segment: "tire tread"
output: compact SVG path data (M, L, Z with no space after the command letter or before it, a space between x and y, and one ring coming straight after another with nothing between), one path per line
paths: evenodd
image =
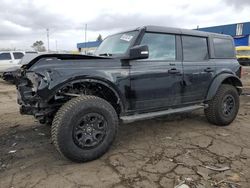
M93 103L91 104L98 106L103 106L109 105L110 109L110 113L113 119L115 119L115 123L118 124L118 119L117 114L113 107L112 107L110 103L109 103L103 99L95 96L87 95L82 95L82 96L74 98L65 103L57 112L53 120L51 130L51 136L52 142L59 153L64 156L62 149L60 146L58 138L59 130L60 128L63 124L65 114L67 114L75 107L77 107L77 104L84 102L89 102L87 101L92 100ZM75 159L71 159L77 162L82 162L92 160L97 158L101 155L100 154L96 152L91 156L89 157L93 159L82 159L77 158ZM116 130L114 131L117 132L118 126L115 126ZM107 151L103 151L104 154ZM105 149L108 150L108 149L109 148Z
M208 101L208 109L207 107L204 111L207 119L210 123L220 126L225 126L231 123L231 121L227 122L222 119L218 114L218 108L219 108L218 104L220 104L221 97L227 92L230 90L233 90L233 92L237 92L238 95L238 93L235 87L231 85L226 84L222 84L218 90L216 94L212 100ZM237 116L238 109L236 110L236 114ZM239 102L240 101L236 101L238 105Z

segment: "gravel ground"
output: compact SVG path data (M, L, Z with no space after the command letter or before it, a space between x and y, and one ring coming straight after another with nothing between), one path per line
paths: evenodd
M29 116L20 116L16 102L15 87L0 80L0 184L0 188L15 187L104 187L143 187L166 187L172 188L179 184L184 188L184 183L190 187L227 187L231 188L240 187L250 188L250 97L241 96L241 106L237 119L228 127L217 127L208 123L202 111L165 117L123 125L121 125L118 136L110 150L101 158L91 162L81 164L73 163L59 155L51 143L49 127L41 125ZM250 79L245 75L243 80L245 84L250 86Z

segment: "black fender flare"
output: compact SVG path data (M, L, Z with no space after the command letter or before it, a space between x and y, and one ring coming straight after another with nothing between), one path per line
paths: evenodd
M240 96L241 92L241 88L243 85L240 79L236 76L232 74L227 73L223 73L215 77L210 86L208 90L207 95L205 100L207 101L212 99L215 95L217 92L217 91L222 83L228 83L236 87Z

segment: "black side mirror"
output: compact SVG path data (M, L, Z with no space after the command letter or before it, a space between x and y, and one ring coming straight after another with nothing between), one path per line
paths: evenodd
M129 59L133 60L136 59L145 59L149 57L149 50L147 45L137 45L135 46L131 48L130 47L129 55Z

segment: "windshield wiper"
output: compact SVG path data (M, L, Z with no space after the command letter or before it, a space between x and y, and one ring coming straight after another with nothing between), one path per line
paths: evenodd
M103 54L99 54L99 56L112 56L112 54L108 53L101 53Z

